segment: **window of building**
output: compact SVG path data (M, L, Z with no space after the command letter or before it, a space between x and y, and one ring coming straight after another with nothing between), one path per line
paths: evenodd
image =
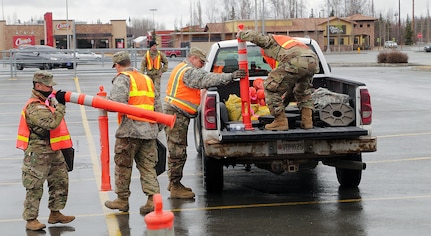
M339 45L344 45L344 38L340 38L339 43Z

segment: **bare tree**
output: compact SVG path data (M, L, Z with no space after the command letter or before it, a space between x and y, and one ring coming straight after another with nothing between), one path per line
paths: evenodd
M253 5L252 0L242 0L240 1L239 2L239 13L238 15L239 19L250 19L253 17L251 17L253 12L253 8L254 4Z
M368 4L366 4L367 2L367 0L349 0L345 2L346 6L346 14L349 15L359 14L363 14L366 9L367 9Z

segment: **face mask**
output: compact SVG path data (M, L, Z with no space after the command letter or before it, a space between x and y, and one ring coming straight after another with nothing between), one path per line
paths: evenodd
M44 97L48 97L52 92L53 91L42 91L34 89L38 92L41 93Z

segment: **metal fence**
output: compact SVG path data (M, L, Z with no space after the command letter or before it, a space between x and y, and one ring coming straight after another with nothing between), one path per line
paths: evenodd
M60 51L73 56L72 63L73 61L73 69L64 69L58 70L58 74L65 70L68 73L74 72L75 78L79 73L102 72L112 72L112 55L120 51L128 51L130 54L133 67L140 69L141 62L145 53L149 48L130 48L122 49L59 49ZM43 69L42 65L55 62L48 59L43 60L39 59L21 60L15 58L14 54L20 50L16 49L6 50L0 51L0 76L10 76L10 78L15 78L21 74L27 74L31 71L33 74L34 70L24 69L19 70L16 65L34 63L41 64L41 69ZM101 59L78 59L75 55L76 52L82 52L84 51L91 51L101 56ZM167 59L172 60L182 60L184 56L188 54L190 48L157 48L161 51L172 50L177 50L181 51L181 55L177 59L176 55ZM30 51L36 53L39 51Z

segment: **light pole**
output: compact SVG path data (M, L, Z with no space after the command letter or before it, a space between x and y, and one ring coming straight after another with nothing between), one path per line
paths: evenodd
M66 49L69 49L70 48L69 35L69 27L68 12L68 0L66 0L66 27L67 31L66 32L67 42Z
M399 0L399 4L398 19L398 34L400 46L402 49L402 44L401 29L401 17L400 4L400 0Z
M4 20L4 11L3 0L2 1L2 20Z
M328 1L328 13L327 28L327 50L325 51L329 52L331 51L330 48L330 24L329 26L330 20L330 13L329 9L330 11L329 4L330 4L329 0Z
M398 18L399 14L398 12L395 12L394 17L395 21L394 19L394 26L396 25L398 26L395 27L394 28L394 31L396 31L394 36L393 41L397 41L397 43L401 45L401 42L399 40L399 29L400 31L399 25L397 25L396 20L397 22L397 16Z
M153 31L155 34L155 25L154 16L154 12L158 10L154 8L149 10L152 11L153 15L153 23L152 21L153 25Z

